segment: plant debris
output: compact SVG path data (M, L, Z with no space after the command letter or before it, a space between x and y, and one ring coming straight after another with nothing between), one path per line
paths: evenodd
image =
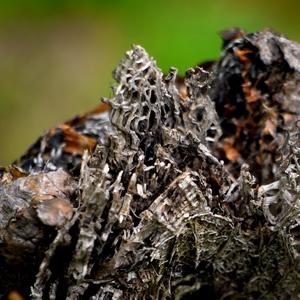
M184 79L178 78L176 69L172 67L166 77L142 47L134 45L112 74L117 83L113 86L114 98L102 100L109 106L101 106L45 133L20 160L20 167L12 166L0 170L0 187L2 220L0 230L0 253L4 258L10 245L7 238L8 231L23 239L13 241L17 247L25 247L23 234L30 225L35 238L26 236L26 242L35 244L26 248L28 260L37 258L39 271L22 281L31 284L30 292L33 299L187 299L193 298L228 299L296 299L300 297L300 262L299 145L300 141L299 100L300 45L268 29L250 35L236 28L220 33L224 39L224 50L219 60L208 65L209 71L199 67L187 71ZM1 286L8 291L9 282L4 280ZM37 256L35 251L39 246L43 255ZM23 225L11 229L16 221ZM22 279L24 270L21 266L19 272ZM16 251L16 259L23 256ZM13 206L7 214L7 205ZM22 192L30 186L30 192Z
M227 43L220 58L211 68L213 75L212 88L209 94L215 105L220 118L223 135L216 145L218 153L213 152L218 158L224 160L227 170L237 178L242 164L247 163L252 174L256 177L259 184L266 184L275 180L276 168L275 160L278 156L278 147L284 143L284 130L289 129L298 118L300 111L299 87L300 71L300 51L299 44L288 40L285 36L268 29L250 34L246 34L242 31L235 32L237 37Z

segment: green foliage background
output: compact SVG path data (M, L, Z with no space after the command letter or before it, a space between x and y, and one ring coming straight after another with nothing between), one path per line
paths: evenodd
M132 43L141 45L155 58L159 67L166 73L171 65L178 68L180 74L184 74L185 70L202 61L215 59L220 55L221 41L217 34L221 30L234 26L240 27L248 32L260 30L265 27L271 27L286 34L290 38L300 42L299 24L300 0L255 0L249 1L223 0L187 0L183 1L169 0L164 1L116 0L85 1L73 0L38 0L34 1L10 0L2 0L0 4L0 165L7 165L20 156L36 139L44 130L68 119L80 112L91 109L99 103L101 96L110 97L109 83L113 81L111 73Z

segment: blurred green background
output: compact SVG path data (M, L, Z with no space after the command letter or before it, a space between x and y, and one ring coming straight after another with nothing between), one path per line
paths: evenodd
M260 30L265 27L271 27L286 34L290 38L300 43L299 18L300 0L259 0L246 1L226 0L187 0L183 1L169 0L165 1L117 0L84 1L74 0L65 1L51 0L26 1L22 0L2 0L0 4L0 165L7 165L20 156L37 138L44 130L68 119L81 112L89 110L98 104L101 96L107 97L111 95L108 83L113 82L111 73L132 43L141 45L155 58L159 67L166 73L171 65L178 68L180 74L184 74L185 70L202 61L215 59L220 55L221 42L217 32L233 26L239 26L248 32Z

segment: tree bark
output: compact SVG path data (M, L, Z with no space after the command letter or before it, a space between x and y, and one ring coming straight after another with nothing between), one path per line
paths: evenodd
M300 190L299 143L300 45L268 29L249 35L236 28L222 33L224 47L221 57L205 70L200 67L187 70L184 79L179 78L174 67L166 77L142 47L134 45L112 74L118 85L113 86L114 98L102 100L111 107L110 111L103 111L103 106L52 129L41 137L21 159L19 163L0 170L0 293L3 297L13 290L17 290L24 298L41 299L197 299L295 299L300 298L300 251L299 236Z

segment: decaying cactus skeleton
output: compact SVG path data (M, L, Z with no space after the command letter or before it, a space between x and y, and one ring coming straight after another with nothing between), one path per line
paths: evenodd
M52 176L59 172L64 181L57 183L57 188L63 195L58 196L47 186L34 195L28 196L17 217L1 223L1 254L8 264L12 261L7 247L11 242L11 234L20 235L20 230L12 231L14 222L24 223L31 221L52 229L41 238L49 242L42 261L35 282L31 288L32 298L101 299L188 299L193 296L213 297L219 299L287 299L299 297L300 290L299 193L299 121L288 131L279 151L280 158L276 168L275 181L259 185L246 164L242 165L238 177L229 173L218 156L226 138L210 95L216 95L210 89L211 75L215 86L217 76L201 68L189 69L185 75L186 97L179 92L175 81L177 70L172 67L166 78L141 46L134 46L112 75L119 84L113 87L114 98L102 100L111 106L110 121L101 122L101 138L91 156L86 151L82 158L80 176L74 178L60 169L51 171ZM3 208L3 197L10 185L9 198L24 180L36 180L47 173L23 173L16 166L2 170L0 213ZM47 209L64 207L60 216L47 219ZM14 242L20 250L27 249L29 257L36 250L34 245L29 249L23 241ZM268 109L264 109L265 120L276 122L267 116ZM234 124L238 127L241 123L235 114ZM15 197L24 198L18 191ZM34 237L26 236L27 243ZM246 105L257 102L252 99Z

